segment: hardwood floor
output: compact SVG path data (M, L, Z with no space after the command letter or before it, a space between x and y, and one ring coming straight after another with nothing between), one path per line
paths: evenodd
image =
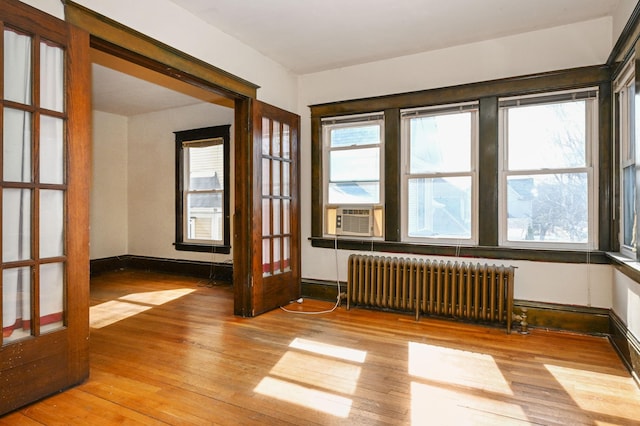
M504 330L423 318L417 323L412 316L355 309L346 311L343 307L324 315L299 315L276 310L250 320L232 316L233 293L229 286L204 286L195 279L123 270L93 278L91 286L91 377L83 384L0 418L1 425L196 424L260 425L271 424L387 424L438 425L449 424L640 425L640 391L605 338L535 330L530 335L506 334ZM301 304L290 305L290 309L311 311L331 308L331 303L308 300Z

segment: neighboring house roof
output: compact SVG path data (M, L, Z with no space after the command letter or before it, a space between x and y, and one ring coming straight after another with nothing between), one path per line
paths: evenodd
M193 193L189 197L189 206L191 209L198 208L222 208L222 194L202 193L203 194ZM197 177L191 178L190 185L190 190L201 190L222 189L222 187L216 173L212 176L204 177Z
M192 177L190 181L190 190L203 190L218 189L222 189L222 186L216 172L213 176L201 177Z

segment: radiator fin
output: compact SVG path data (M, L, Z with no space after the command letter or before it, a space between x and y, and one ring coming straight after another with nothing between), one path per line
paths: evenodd
M483 322L500 323L506 324L507 330L511 331L511 315L513 308L514 267L458 262L427 260L365 255L350 255L348 264L347 307L357 306L414 312L417 320L421 314Z

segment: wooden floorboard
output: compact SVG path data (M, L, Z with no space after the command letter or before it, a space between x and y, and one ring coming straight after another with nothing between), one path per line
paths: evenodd
M294 314L276 310L250 320L233 316L233 294L231 286L210 286L195 279L133 271L122 271L94 277L91 284L91 376L85 383L0 418L0 425L110 425L115 424L168 425L287 425L367 424L456 425L640 425L640 391L606 338L533 329L530 335L508 334L502 329L424 318L417 322L409 315L340 307L332 313L317 315ZM331 303L307 300L289 306L291 310L316 311L331 308Z

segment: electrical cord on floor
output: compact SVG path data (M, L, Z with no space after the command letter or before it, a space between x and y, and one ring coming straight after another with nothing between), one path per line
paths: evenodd
M338 258L337 235L334 241L335 264L336 270L337 297L336 302L332 308L327 310L319 311L300 311L290 310L285 308L281 306L280 309L286 312L291 313L307 315L312 315L325 314L330 313L334 311L339 307L341 299L341 287L339 279L338 266ZM303 299L299 298L295 302L302 303Z

